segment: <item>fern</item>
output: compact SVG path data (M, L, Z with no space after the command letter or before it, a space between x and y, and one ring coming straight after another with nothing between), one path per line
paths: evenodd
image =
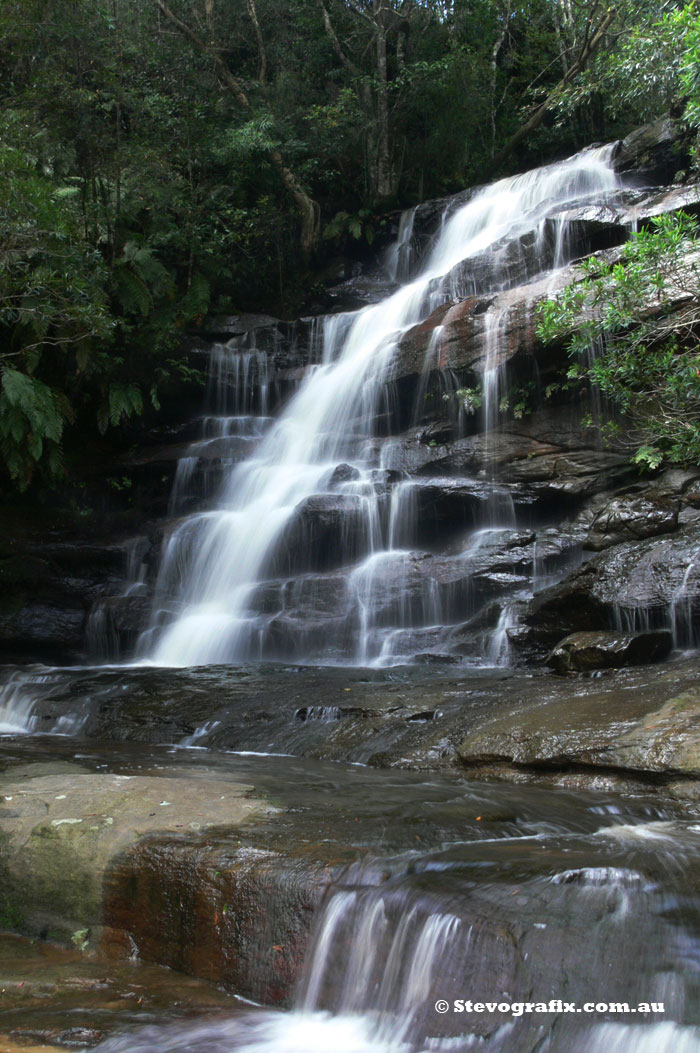
M211 294L211 285L201 274L194 274L190 286L181 303L181 313L186 320L202 318L208 310Z
M106 400L98 409L98 428L103 435L109 426L117 426L124 420L143 412L143 395L137 384L127 384L119 382L112 382L109 387Z
M57 475L62 471L62 459L59 445L62 438L66 421L72 419L72 409L65 396L54 391L37 378L7 367L3 370L0 388L0 453L10 477L14 479L21 489L25 489L31 479L35 466L46 454L48 474Z
M7 405L21 414L26 418L28 429L32 432L57 442L61 439L65 422L65 417L56 394L48 387L37 379L10 368L4 368L2 378L2 388L3 398ZM0 422L1 430L4 415L1 415Z
M115 294L118 301L124 310L133 314L139 314L145 317L150 313L151 301L148 288L143 279L127 266L120 266L115 269Z

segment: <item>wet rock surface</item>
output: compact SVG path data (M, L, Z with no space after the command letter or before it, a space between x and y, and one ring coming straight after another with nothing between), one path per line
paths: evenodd
M34 941L11 935L0 935L0 1047L5 1053L42 1053L91 1048L106 1038L112 1031L157 1020L183 1023L204 1013L234 1013L237 1008L236 1000L213 985L157 966L131 961L122 963L87 956L74 946L69 951L46 942Z
M677 528L681 501L651 495L647 496L623 495L611 501L596 514L584 543L585 548L598 551L626 541L639 539L672 532Z
M671 650L673 639L670 631L658 630L653 632L625 633L612 631L582 632L570 635L559 643L547 660L547 665L560 674L587 672L600 669L649 664L667 657Z
M636 665L697 644L699 523L698 474L671 472L640 478L626 451L600 445L595 404L560 385L568 362L563 346L541 347L534 326L538 303L581 277L577 265L543 274L560 254L615 261L628 226L682 208L698 211L697 187L612 190L605 201L575 200L534 226L449 269L404 332L380 393L365 387L349 415L349 438L327 466L326 491L289 503L284 538L249 601L260 654L277 659L310 654L326 662L411 660L415 665L368 669L267 665L5 670L0 711L0 924L120 960L140 956L270 1005L302 1004L320 1027L322 1010L377 1018L403 1008L384 1035L425 1049L444 1038L455 1048L454 1020L433 1014L434 997L475 997L620 997L664 997L672 1029L693 1022L685 1009L696 989L698 816L700 812L700 702L697 659ZM113 660L132 647L156 606L164 618L180 609L181 594L155 585L159 558L195 507L207 517L223 478L237 500L236 466L260 452L271 420L336 343L320 341L318 322L243 315L208 319L187 353L194 368L209 371L209 391L195 421L165 418L115 464L117 487L132 488L141 512L137 537L72 547L54 534L7 544L0 572L9 588L0 611L0 650L19 659L79 660L86 631L93 654ZM273 1036L262 1049L281 1049L279 1023L258 1010L256 1018L141 1032L116 1040L121 1051L249 1048L250 1034ZM9 1048L35 1040L67 1048L94 1045L102 1036L57 981L58 1021L41 1014L7 1038ZM393 288L387 270L340 267L319 296L336 333L351 324L342 310L376 302ZM590 1026L550 1019L515 1023L506 1040L510 1050L601 1048ZM673 128L662 124L619 145L615 165L625 171L636 161L647 181L671 181ZM406 278L430 240L437 209L429 204L415 212L413 238L396 251L395 272ZM486 1050L503 1048L495 1019L467 1013L463 1029ZM37 1010L38 987L12 989L12 1008ZM131 987L109 981L113 1004L132 999ZM483 403L465 411L463 387L480 388ZM217 1007L200 990L182 1009ZM158 1016L149 994L136 1003Z
M204 785L177 779L98 774L65 764L54 776L35 772L31 765L0 777L0 867L2 871L3 909L8 916L19 918L24 932L69 943L76 933L82 933L81 945L94 946L100 942L104 874L115 856L140 839L159 831L186 832L220 826L238 826L269 810L265 804L250 797L252 788L229 783Z
M563 634L588 629L670 628L679 647L693 645L694 586L660 567L664 560L636 546L692 526L687 515L700 507L693 474L674 488L651 476L642 482L626 451L601 446L597 427L583 421L599 412L589 399L572 395L561 382L569 363L562 344L543 347L536 336L536 306L581 277L577 262L549 271L554 261L596 253L601 262L614 262L631 223L642 225L681 208L697 212L700 192L694 185L670 185L683 159L671 149L680 132L671 120L639 130L617 147L613 166L630 184L606 190L602 200L576 199L552 211L540 226L499 242L452 269L434 292L426 317L403 333L388 369L385 390L375 409L374 434L329 467L326 492L308 496L296 506L251 609L270 615L259 654L274 659L306 658L311 647L322 661L347 659L362 613L339 610L349 591L328 583L318 586L325 599L310 598L308 582L293 590L283 578L348 570L378 548L395 545L449 555L463 532L496 524L540 529L559 530L559 549L610 552L610 565L591 563L563 586L561 596L536 596L524 627L512 638L520 660L540 663ZM321 320L307 316L291 322L262 314L209 317L187 346L188 363L208 377L206 394L183 396L183 419L177 421L170 406L142 437L140 444L114 462L112 484L131 491L138 524L150 547L136 590L125 568L125 533L88 545L38 535L28 544L13 538L0 562L0 653L11 659L69 662L134 655L138 638L154 617L153 596L159 562L181 515L214 508L223 479L260 448L266 428L324 354ZM389 273L417 274L448 202L420 205L394 261L337 263L329 268L321 310L355 309L390 294L396 287ZM457 626L475 618L474 602L527 589L519 554L511 571L475 566L474 581L442 615ZM399 615L397 629L407 633L405 656L454 654L446 637ZM459 389L488 383L496 404L468 415L460 406ZM643 576L669 578L655 595L635 592ZM551 560L545 583L569 570L566 560ZM449 202L450 216L478 192L470 189ZM378 466L366 480L349 454ZM423 597L409 600L429 608L430 575L424 575ZM323 618L331 625L332 644L323 649ZM332 318L339 331L350 326L349 314ZM271 598L280 580L284 595L276 610ZM534 560L530 591L542 588ZM406 486L412 485L412 507L401 504ZM394 529L403 518L413 523L412 533ZM643 188L628 175L638 162ZM686 305L681 292L670 308ZM617 589L626 574L630 585Z
M581 678L567 681L568 686L555 693L544 687L540 700L522 691L517 708L512 703L467 736L459 746L458 755L469 771L481 768L484 775L503 773L506 777L536 771L564 785L590 785L596 773L622 788L640 778L663 787L679 776L693 784L695 777L695 727L700 715L696 690L692 680L695 662L679 662L654 667L653 671L610 672L598 679ZM665 765L658 758L663 748Z
M329 569L345 558L356 558L368 552L370 547L370 528L367 503L361 496L336 494L320 494L308 498L297 507L290 523L286 526L279 550L275 554L269 569L271 575L287 572Z
M292 667L214 667L182 671L144 669L60 674L35 705L35 731L50 732L70 719L80 728L81 742L102 741L142 748L168 742L191 760L201 752L228 750L362 763L372 767L446 771L454 768L481 778L503 771L510 777L539 780L576 773L581 785L593 785L599 777L624 787L631 781L665 794L668 781L696 778L694 767L670 766L668 778L661 778L658 765L634 768L613 759L616 741L644 718L695 687L699 666L694 658L645 667L599 670L598 677L562 677L551 673L515 674L505 670L470 670L443 661L439 657L405 670L341 670ZM679 758L690 727L700 712L689 701L683 710L677 743L669 726L669 739ZM652 634L654 645L668 641L664 633ZM459 630L466 633L483 631L476 625Z
M700 594L700 532L697 526L691 526L674 534L619 544L595 556L562 582L543 591L533 599L525 620L535 640L552 647L566 634L597 628L603 629L621 625L629 629L670 628L685 646L693 646Z
M71 661L84 655L85 633L89 613L95 601L102 595L120 587L123 579L125 560L123 548L116 542L107 542L102 545L52 537L41 540L14 536L0 543L0 636L0 656L36 660L42 656L48 660Z
M228 781L255 786L258 799L267 799L278 811L231 833L212 828L197 838L192 833L148 836L116 857L105 882L105 919L120 925L106 929L105 950L124 954L125 947L115 946L114 933L124 931L142 954L250 994L269 1005L288 1001L306 948L313 965L306 968L298 1003L316 1011L350 1012L354 998L369 1012L381 994L389 1019L409 975L419 975L426 996L400 1020L409 1043L414 1035L454 1036L454 1020L437 1018L431 1010L436 997L461 998L465 974L474 1000L489 1001L494 981L514 999L585 998L601 983L610 999L648 999L655 956L693 938L694 921L679 909L659 921L659 905L694 894L693 871L681 864L700 848L693 822L682 817L687 806L643 796L623 803L604 789L574 791L476 784L449 773L383 772L336 764L303 765L293 758L229 756L195 751L183 769L181 756L160 748L105 751L104 745L82 743L81 760L87 776L106 768L107 775L202 783L203 790ZM13 984L12 1009L25 1007L21 1028L14 1028L13 1042L36 1038L67 1044L69 1026L109 1032L127 1002L121 1021L135 1027L141 1017L152 1029L127 1033L116 1050L235 1049L254 1028L265 1024L264 1009L235 1010L219 1018L212 1010L226 1008L225 996L184 979L182 994L171 1011L178 1019L171 1030L153 1028L168 1017L162 1012L164 987L152 966L125 967L102 960L95 984L95 964L70 955L56 967L57 954L47 950L54 972L48 994L54 1002L53 1019L37 1003L36 965L21 970L26 991ZM0 749L6 779L25 771L30 760L35 778L54 778L74 744L58 741L6 742ZM460 1018L460 1029L496 1041L497 1028L493 1017L475 1013ZM531 1020L520 1021L509 1047L523 1051L532 1045ZM108 993L110 1010L85 1025L85 1005L97 1011ZM620 945L636 964L631 981L627 969L620 969ZM667 1012L683 1019L681 1004L667 992ZM187 1017L197 1007L209 1011L208 1020L188 1024ZM664 843L674 865L667 866L653 846ZM537 1019L537 1029L551 1027L557 1017ZM277 1050L280 1028L263 1049ZM585 1036L572 1037L571 1050L585 1045ZM373 953L359 957L370 936ZM73 764L64 762L60 775L67 777ZM691 701L664 703L678 710ZM294 1015L279 1026L294 1027Z

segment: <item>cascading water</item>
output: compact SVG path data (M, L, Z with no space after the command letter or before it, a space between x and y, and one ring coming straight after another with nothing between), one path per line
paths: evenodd
M462 817L462 834L435 849L418 848L350 863L338 873L317 913L292 1011L284 1014L265 1008L242 1007L235 1015L164 1027L146 1026L108 1040L98 1048L105 1053L222 1053L329 1053L329 1049L349 1053L504 1053L577 1053L610 1049L697 1050L698 919L692 874L700 849L700 828L691 820L674 820L642 800L615 803L568 794L565 800L531 798L522 788L518 805L504 808L506 797L483 787L477 796L462 792L440 804L438 827L452 809ZM427 833L413 815L412 829ZM479 814L469 822L469 806Z
M0 735L9 734L25 734L31 732L34 724L33 709L37 697L28 689L27 678L19 672L10 677L0 690Z
M412 242L416 209L412 208L403 213L400 222L397 240L389 251L386 263L387 269L392 280L398 282L404 282L409 278L411 266L413 259L413 251Z
M401 335L469 282L470 260L493 252L488 283L491 290L503 289L511 280L506 248L528 231L534 232L535 256L545 248L545 217L574 201L608 192L618 186L605 149L584 152L568 161L499 182L481 191L447 220L421 274L379 304L324 320L322 358L248 458L232 466L213 507L179 522L164 545L151 623L139 646L140 657L161 665L191 665L283 656L315 661L350 663L401 662L434 645L402 631L409 627L430 635L434 617L444 617L429 598L437 589L435 578L424 573L424 619L416 618L413 602L409 623L375 616L386 605L371 571L380 553L383 566L405 563L405 551L394 547L412 534L410 518L422 514L418 503L398 509L390 493L397 480L378 470L381 457L375 437L393 410L387 394L394 354ZM257 350L239 353L234 365L224 356L217 366L220 382L232 384L237 393L236 413L267 412L265 367ZM500 320L496 315L484 368L487 429L496 424L502 369L496 358ZM413 216L409 216L392 259L396 277L406 276ZM278 601L295 593L284 585L289 579L305 580L304 593L313 600L311 609L292 609ZM483 502L484 520L470 526L513 526L512 512L500 523L503 499ZM259 380L257 402L241 379L253 371ZM467 607L450 615L454 623L475 613ZM555 255L561 258L564 235L559 232ZM329 600L332 577L336 580L335 599ZM313 624L324 625L325 633L312 633ZM340 573L352 584L336 585Z
M43 722L37 712L37 704L50 698L55 688L60 688L61 672L42 666L10 669L7 678L0 682L0 736L13 736L36 734L39 730L52 735L74 735L79 731L85 717L79 702L74 710L62 714L50 722Z

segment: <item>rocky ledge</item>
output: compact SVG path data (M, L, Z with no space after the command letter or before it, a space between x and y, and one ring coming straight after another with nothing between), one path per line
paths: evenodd
M514 675L504 670L472 670L434 661L408 669L384 671L280 667L214 667L190 670L129 669L57 673L34 708L35 730L50 733L71 721L85 743L100 741L150 748L165 743L192 757L223 753L281 755L364 764L372 767L457 772L469 778L504 778L537 782L566 779L581 787L603 785L624 790L633 784L664 796L677 782L700 787L700 695L697 689L700 660L689 658L647 666L629 665L643 648L645 660L662 657L669 643L666 631L638 633L585 633L561 648L561 673L541 671ZM101 827L99 834L81 822L48 827L53 837L84 837L112 844L117 832ZM176 829L185 834L202 821L191 801L177 819ZM166 797L164 784L152 792L162 795L144 830L153 831L171 809L159 806ZM59 819L82 817L65 812L66 802L53 795L51 808L63 807ZM590 653L596 666L607 663L608 669L582 673L569 670L591 666ZM22 823L38 824L33 812ZM205 821L220 824L218 813Z
M294 850L257 849L250 833L257 824L273 823L280 809L231 777L192 776L174 766L170 772L153 775L102 773L57 758L14 765L0 774L0 927L115 959L142 958L218 983L269 1005L288 1001L296 983L308 936L309 920L332 871L322 857L294 865Z

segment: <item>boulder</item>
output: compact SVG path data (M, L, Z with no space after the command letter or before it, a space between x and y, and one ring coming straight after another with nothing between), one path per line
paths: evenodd
M679 120L665 116L635 130L619 143L613 161L614 169L625 177L626 181L635 183L639 186L660 185L668 184L674 181L679 170L687 169L690 159L691 138Z
M585 548L600 551L622 542L669 533L677 529L680 501L649 494L628 494L615 497L596 514L584 543Z
M354 561L369 551L372 526L372 509L369 499L356 495L334 493L313 495L300 503L287 524L271 558L267 570L270 575L330 569Z
M650 632L626 633L614 631L589 631L579 632L566 637L556 647L547 660L547 664L559 674L587 672L595 670L648 664L667 657L672 647L673 638L669 631L659 630Z
M360 473L359 469L352 465L345 463L340 463L334 470L329 480L328 485L332 487L338 486L344 483L356 481L360 479Z

